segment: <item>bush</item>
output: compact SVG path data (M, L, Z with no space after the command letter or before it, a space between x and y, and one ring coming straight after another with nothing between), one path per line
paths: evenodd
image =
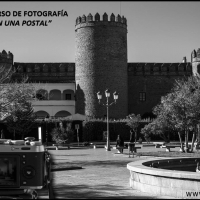
M60 122L59 125L59 127L54 128L51 133L52 139L55 142L59 144L62 143L71 143L69 142L73 141L74 136L74 132L71 128L71 124L67 124L67 126L65 129L62 122Z

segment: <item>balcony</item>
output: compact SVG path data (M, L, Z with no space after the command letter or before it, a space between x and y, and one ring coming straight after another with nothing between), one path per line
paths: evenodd
M33 103L33 106L75 106L75 100L40 100L40 101L39 100L31 102Z

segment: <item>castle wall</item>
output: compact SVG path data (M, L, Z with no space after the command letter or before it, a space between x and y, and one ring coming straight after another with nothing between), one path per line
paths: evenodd
M29 63L15 62L14 64L14 68L15 68L17 73L12 77L17 79L20 78L22 74L26 74L28 77L30 82L51 83L74 83L75 81L75 63Z
M75 77L76 79L76 95L77 99L76 106L76 112L79 113L91 116L100 117L104 117L106 114L106 107L98 104L97 93L99 91L101 92L103 97L102 102L106 101L104 93L106 89L110 89L111 95L110 100L113 100L113 94L116 90L119 94L119 98L116 105L112 105L109 109L109 117L116 118L122 118L128 115L128 102L127 79L127 29L126 20L118 15L116 21L114 15L111 15L111 21L108 21L108 17L106 13L103 16L103 21L100 21L100 16L96 13L94 21L91 15L87 17L77 18L75 31L76 53L75 57L76 69Z
M161 96L164 96L171 91L175 80L192 75L192 69L190 63L128 63L128 108L129 114L133 113L142 115L148 112L152 112L152 108L158 104L161 100ZM146 101L140 101L139 96L141 92L146 92Z
M0 54L0 65L8 69L12 66L17 70L12 79L19 79L23 74L28 75L30 82L38 83L63 83L62 88L67 89L66 84L71 84L76 87L76 103L73 98L73 104L69 113L77 113L97 117L104 117L106 114L106 107L98 104L97 93L99 90L103 95L102 103L106 103L106 99L104 93L106 89L110 89L111 95L109 103L114 100L112 94L116 91L120 94L116 105L109 106L109 117L116 118L123 118L132 113L142 115L148 112L152 112L153 107L160 103L161 97L171 91L175 80L200 73L200 49L192 51L191 60L191 64L187 63L185 58L184 63L127 63L127 23L126 18L118 16L116 17L112 14L109 22L106 12L103 16L102 22L98 13L94 17L90 14L86 17L85 15L77 18L75 28L76 51L75 52L75 63L13 63L13 54L4 50ZM140 96L140 92L146 95L145 101L141 101ZM56 102L56 105L48 105L51 106L59 106L59 102ZM36 105L41 107L45 106L44 102L40 105ZM68 105L66 101L63 110ZM58 89L62 90L59 85Z

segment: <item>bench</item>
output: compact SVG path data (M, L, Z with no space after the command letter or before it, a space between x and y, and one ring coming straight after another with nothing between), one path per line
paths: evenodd
M163 145L161 144L160 144L156 143L155 146L155 148L159 148Z
M89 143L89 146L92 146L95 150L96 148L96 144L92 143Z
M124 149L130 149L127 147L113 147L113 149L117 149L119 154L120 153L122 152L119 150ZM137 153L137 149L141 149L141 147L133 147L133 152L136 153ZM129 158L130 156L130 150L129 152Z
M54 144L52 145L56 147L56 150L58 150L58 147L68 147L69 150L70 148L70 144Z
M166 148L166 152L170 152L170 149L173 148L180 147L180 151L182 151L181 146L179 145L172 145L166 146L168 145L163 145L159 148Z
M124 149L128 149L128 147L112 147L113 149L117 149L119 154L120 153L122 152L120 150ZM105 147L106 147L106 146L105 145Z

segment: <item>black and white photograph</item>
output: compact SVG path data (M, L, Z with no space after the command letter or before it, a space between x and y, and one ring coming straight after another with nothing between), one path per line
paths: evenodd
M125 199L200 199L200 194L200 50L199 1L0 1L0 199Z

